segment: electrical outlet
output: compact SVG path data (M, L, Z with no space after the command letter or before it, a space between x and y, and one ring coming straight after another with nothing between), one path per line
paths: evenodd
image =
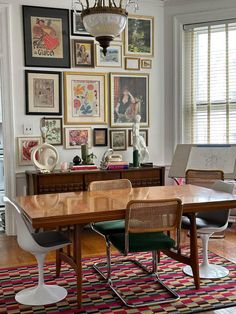
M26 135L32 135L33 133L33 125L31 124L24 124L23 127L23 134Z

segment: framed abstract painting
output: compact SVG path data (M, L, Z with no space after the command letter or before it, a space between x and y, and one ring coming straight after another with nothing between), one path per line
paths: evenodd
M91 148L91 128L86 128L88 127L83 128L73 127L66 127L65 130L65 147L66 149L70 149L81 148L82 143L83 144L87 144L89 148L90 146Z
M18 144L18 164L23 166L26 165L33 165L33 160L32 162L31 156L32 150L36 147L41 144L42 140L41 137L19 137L17 138Z

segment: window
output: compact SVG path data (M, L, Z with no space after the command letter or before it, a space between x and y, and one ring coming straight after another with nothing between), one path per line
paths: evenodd
M191 25L184 25L184 43L185 47L184 66L184 93L183 116L183 134L182 138L184 143L201 143L205 144L224 143L236 143L236 20L225 21Z

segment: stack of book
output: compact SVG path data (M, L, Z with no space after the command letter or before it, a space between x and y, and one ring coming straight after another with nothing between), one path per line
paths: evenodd
M129 163L124 161L119 161L121 162L109 162L107 165L107 170L125 169L128 169L129 167Z
M99 168L95 165L76 165L75 167L75 165L71 167L70 170L76 171L83 170L87 170L95 169Z

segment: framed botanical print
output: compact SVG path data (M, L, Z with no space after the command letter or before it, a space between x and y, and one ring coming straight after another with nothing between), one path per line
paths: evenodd
M25 66L50 67L64 67L62 68L70 67L70 53L69 30L69 11L65 9L61 9L45 7L27 6L23 5L24 44L25 56Z
M33 165L33 160L32 162L31 156L32 150L36 147L41 144L41 137L19 137L17 138L18 146L18 164L23 166L26 165Z
M66 127L65 130L65 147L66 149L70 149L81 148L82 143L83 144L87 144L89 148L90 146L91 148L91 128L86 127L82 128L74 127Z
M94 128L93 131L93 146L106 146L108 145L107 136L107 128Z
M62 118L42 118L41 122L41 126L45 126L47 129L46 137L46 141L48 144L55 145L61 145L63 144L62 125Z
M146 146L148 146L148 130L140 130L139 132L140 136L142 136L144 138ZM128 144L129 146L133 146L133 134L132 130L129 130L128 133Z
M138 114L141 116L140 127L147 127L149 124L149 74L141 74L119 73L111 73L110 79L111 89L110 87L111 104L111 108L110 112L111 116L111 127L132 127L135 120L135 116Z
M92 40L73 40L73 54L74 66L77 67L94 67L94 41Z
M26 108L26 115L62 115L61 90L61 72L40 71L26 70L25 73L25 86Z
M126 131L127 130L110 130L110 147L114 150L118 151L122 150L126 150L127 148L127 141L126 136L127 138Z
M80 13L75 13L72 9L71 14L71 35L76 36L85 36L92 37L92 35L87 32L83 24L82 18Z
M122 46L120 45L112 45L107 48L107 53L105 57L102 51L102 48L98 45L96 45L96 66L99 67L122 67Z
M65 124L107 124L107 75L104 73L97 73L91 72L87 73L83 72L64 72L64 82L65 86L64 93L65 98L64 102L65 106L64 114L65 118Z
M144 56L149 57L153 56L154 44L154 18L149 16L129 15L127 23L125 30L125 55Z

